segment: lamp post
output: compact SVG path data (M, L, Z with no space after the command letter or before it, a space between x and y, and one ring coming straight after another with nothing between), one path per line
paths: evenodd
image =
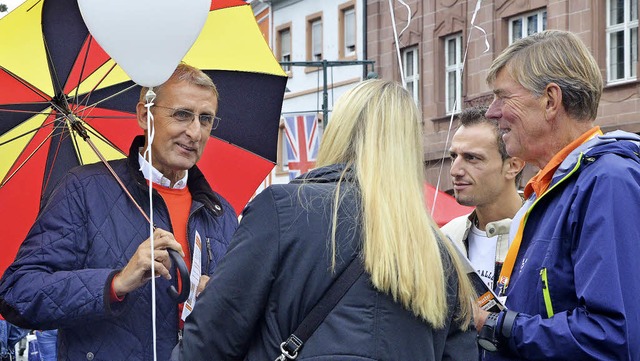
M329 67L344 66L363 65L368 68L371 64L371 71L367 73L367 78L377 78L377 75L374 70L374 65L375 61L371 60L341 61L334 61L322 60L320 61L298 61L280 62L280 66L294 66L317 67L322 68L323 76L322 105L323 123L323 127L326 127L328 119L328 89L327 70Z

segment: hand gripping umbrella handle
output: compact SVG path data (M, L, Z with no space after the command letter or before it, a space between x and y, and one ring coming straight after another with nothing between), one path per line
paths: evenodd
M181 256L178 252L172 249L167 249L172 263L172 267L175 267L177 273L180 278L181 282L181 291L179 294L174 285L170 286L167 291L172 298L178 303L182 303L186 301L189 295L190 289L190 275L187 269L185 262Z
M188 270L184 261L178 252L172 249L167 249L172 262L172 266L176 268L176 271L181 279L181 291L179 294L175 286L172 285L167 291L172 298L178 303L182 303L187 300L190 290L190 275ZM85 128L80 121L70 116L73 128L87 142L110 172L127 195L133 202L136 207L150 224L151 223L150 219L136 201L127 189L113 169L94 144L90 139Z

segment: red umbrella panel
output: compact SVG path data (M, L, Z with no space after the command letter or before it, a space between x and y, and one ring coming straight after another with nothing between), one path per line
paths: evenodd
M453 219L460 216L471 213L474 209L474 207L463 206L458 203L454 197L445 192L438 190L432 185L428 183L425 183L425 200L435 222L441 227ZM435 208L434 205L434 196L435 198ZM437 198L435 196L437 191Z
M90 35L82 19L76 0L28 0L0 20L0 163L0 226L3 230L3 250L0 257L0 273L10 263L36 216L41 203L62 176L73 166L97 162L98 158L86 143L71 130L71 122L77 120L86 127L92 141L107 159L124 158L134 136L142 133L135 119L135 107L141 90L104 51ZM239 0L214 0L205 26L184 61L203 70L212 77L220 93L218 117L222 118L218 128L212 131L211 138L198 165L216 191L224 196L239 213L275 164L280 113L287 78L262 36L249 5ZM132 34L132 41L142 41L140 36Z

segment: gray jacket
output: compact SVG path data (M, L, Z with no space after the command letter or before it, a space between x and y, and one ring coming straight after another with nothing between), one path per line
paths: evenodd
M508 251L509 245L509 232L512 218L506 218L501 220L487 223L485 230L487 237L498 237L496 246L495 259L496 266L494 275L494 278L499 275ZM441 228L444 234L448 236L454 243L457 246L468 256L468 234L477 216L475 209L472 213L455 218Z

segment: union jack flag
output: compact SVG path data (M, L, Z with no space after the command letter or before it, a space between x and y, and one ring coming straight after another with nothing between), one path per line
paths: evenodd
M299 115L289 116L284 118L287 157L288 161L289 175L290 180L309 171L314 167L318 151L319 141L318 122L315 113L308 115Z

